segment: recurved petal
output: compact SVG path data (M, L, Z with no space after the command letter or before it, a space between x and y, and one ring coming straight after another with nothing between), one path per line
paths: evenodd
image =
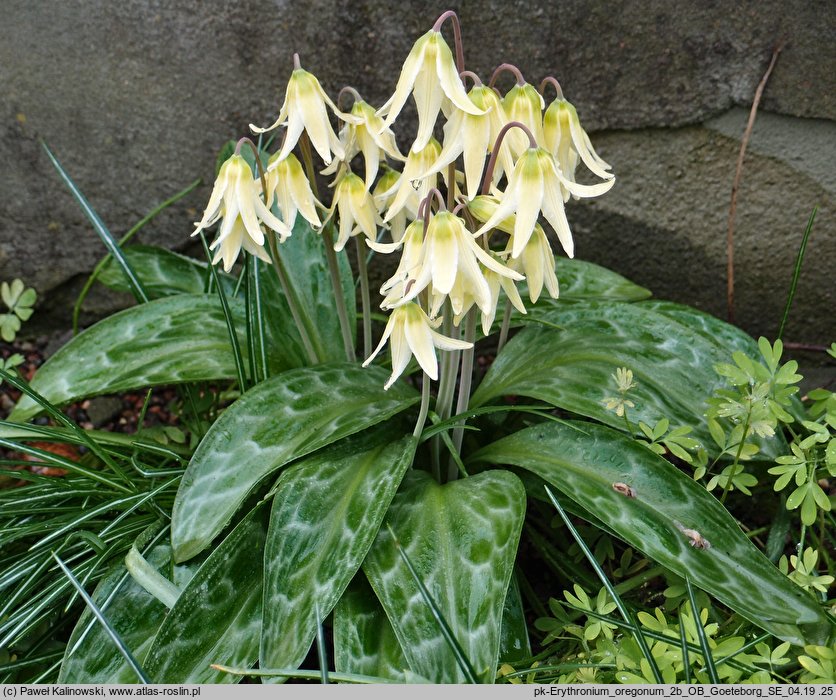
M528 241L536 225L542 204L544 193L544 180L542 171L530 158L522 172L522 178L515 183L516 191L516 197L518 204L513 236L513 244L512 257L518 257Z
M432 270L432 284L437 293L449 294L455 281L459 260L459 250L454 233L446 226L437 226L436 221L442 214L437 214L431 221L431 230L428 234L428 245L427 254Z
M394 326L390 343L390 352L392 360L392 373L384 388L388 389L403 372L406 368L412 356L412 351L407 340L404 327L405 323L405 319L403 315L405 309L398 309L392 312L399 317ZM435 376L430 375L432 379L437 379L437 371Z
M458 350L465 350L473 347L473 343L457 339L447 337L436 331L431 330L431 335L435 346L440 349L449 351Z
M420 309L414 304L403 308L405 319L404 326L406 341L421 367L432 380L437 378L438 370L431 329L426 318Z
M242 172L239 176L236 186L236 195L239 205L240 215L249 237L259 245L263 245L264 241L264 236L259 224L255 209L256 202L259 202L252 179L251 175L246 174Z
M417 108L419 125L417 134L411 150L416 153L422 150L430 140L440 108L443 94L437 85L435 72L429 66L424 66L421 71L417 74L414 86L414 96Z
M465 175L466 190L468 199L472 200L478 195L485 163L486 155L490 147L491 126L488 117L476 117L468 115L464 117L464 125L462 131L462 145Z
M538 237L537 241L541 251L541 256L543 271L543 277L546 288L552 298L555 299L559 298L559 285L555 270L555 259L548 240L544 234Z
M574 245L563 203L563 198L558 180L551 179L546 182L544 190L543 207L543 215L555 231L566 254L569 258L574 258Z
M470 237L468 244L476 257L486 268L493 271L502 276L518 281L524 279L523 275L508 267L501 264L492 256L486 252Z
M470 100L464 87L450 49L439 32L436 32L435 42L436 48L436 73L442 89L444 93L457 108L472 115L480 115L485 114L485 110L480 109Z
M581 126L576 112L572 106L570 111L569 124L573 144L581 159L591 172L600 177L606 180L614 177L614 174L608 172L599 164L597 154L594 156L587 144L588 138ZM578 195L581 196L595 196L593 195Z
M276 157L279 162L288 157L292 150L296 145L303 130L305 125L301 114L296 108L289 113L287 130L283 146L278 156Z
M368 366L382 349L391 335L396 321L395 314L391 314L389 318L383 334L377 346L370 356L361 364L364 367Z
M390 127L402 109L411 92L418 73L424 64L427 45L433 33L432 29L417 40L406 59L402 68L394 93L387 102L378 112L378 116L387 115L380 131L385 128Z
M255 210L256 214L264 224L277 233L280 237L282 241L291 235L291 229L287 224L279 219L269 211L260 199L256 197L255 202ZM263 246L263 240L258 244Z

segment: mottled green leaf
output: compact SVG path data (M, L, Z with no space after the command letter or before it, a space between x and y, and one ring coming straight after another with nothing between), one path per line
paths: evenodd
M559 283L560 300L604 300L631 302L643 300L651 296L651 292L609 269L587 261L558 257L556 261L556 273ZM558 304L559 300L552 300L545 292L538 301L536 307L546 308Z
M204 293L209 272L207 263L159 247L143 245L134 245L121 249L124 255L133 268L150 298L157 298L179 294L199 294ZM98 276L97 280L112 290L130 292L127 281L119 266L111 258L106 262ZM228 297L232 298L237 280L232 276L219 271L218 275Z
M209 556L186 586L160 628L144 662L144 667L149 676L157 683L237 683L241 677L210 669L211 664L249 667L257 661L262 611L263 559L269 509L263 502L250 512Z
M119 562L99 584L93 595L93 599L125 644L141 664L167 612L166 607L139 586L128 573L123 563ZM136 683L138 679L103 627L95 620L89 610L85 610L76 625L69 640L58 679L58 683ZM170 576L178 587L185 586L197 567L192 564L172 567L170 546L165 543L155 545L145 556L147 561L166 577ZM145 533L137 540L136 547L143 549L153 533Z
M743 330L712 315L689 306L656 299L642 302L642 306L669 317L703 336L709 341L722 347L726 357L725 362L730 362L733 352L741 352L751 359L762 361L759 344L755 339ZM806 414L799 398L796 394L790 400L789 412L800 421ZM785 452L783 440L779 438L780 451L776 448L768 453L771 459ZM763 446L763 442L757 443Z
M205 295L180 295L149 302L120 312L101 321L74 338L59 350L40 367L31 383L32 388L54 404L62 404L85 397L163 384L235 378L235 367L224 316L216 299ZM10 420L23 421L37 414L40 407L25 395L13 411ZM239 332L245 328L243 306L230 299Z
M606 427L589 423L577 423L583 433L566 424L548 423L523 430L477 451L471 461L493 464L513 464L532 471L597 516L629 544L683 577L688 575L695 584L770 633L796 644L812 643L823 644L833 632L832 626L814 599L784 576L743 534L733 517L711 494L665 460L633 440ZM635 498L612 486L618 482L634 489Z
M144 286L153 298L178 294L200 294L204 292L209 271L206 263L158 247L137 245L124 248L125 255L136 271ZM261 295L266 322L268 358L271 374L307 365L307 357L284 295L271 266L262 264L260 277ZM110 288L127 292L127 283L119 268L111 262L105 266L98 280ZM228 299L232 301L237 284L236 278L219 270L217 273ZM298 250L301 246L289 242L280 249L290 258L289 263L297 263L297 258L302 257ZM309 295L303 297L304 303L311 307L312 302ZM345 358L334 352L334 359L341 360ZM218 304L216 293L212 292L212 296ZM243 299L243 292L239 290L239 299ZM341 343L341 336L336 340Z
M499 654L501 620L525 510L525 491L519 480L508 471L491 471L440 486L426 472L410 471L391 505L386 519L474 669L484 680L493 681ZM436 683L462 683L464 676L430 609L400 556L388 528L380 531L364 564L364 569L387 615L412 670Z
M752 358L757 358L759 354L758 344L751 336L741 329L707 313L686 305L664 300L651 299L642 302L640 306L669 317L686 326L698 333L708 340L725 348L726 353L729 361L733 352L740 351Z
M303 310L311 319L313 328L309 334L320 358L324 361L345 361L345 355L340 326L335 304L334 292L329 273L321 234L313 229L300 215L294 227L292 236L279 246L279 251ZM346 251L337 254L342 287L353 334L356 335L356 305L353 278ZM273 310L268 303L268 320L278 337L282 337L282 328L290 329L293 321L283 297ZM274 296L279 296L279 289L275 274L271 271L263 277L275 288ZM305 357L300 345L298 351L300 357ZM296 331L293 325L293 335L295 343ZM274 298L268 293L267 298Z
M182 479L172 513L172 540L176 561L183 561L199 553L219 534L251 490L265 478L287 463L399 413L418 401L417 392L400 382L387 391L382 388L387 375L386 370L344 363L291 370L264 381L243 395L215 422L198 447Z
M392 430L379 430L376 435L361 433L295 464L282 474L275 491L265 554L264 616L261 641L260 664L262 668L297 668L305 658L321 622L330 612L362 563L406 470L412 463L417 441L410 435L399 440Z
M511 581L504 604L501 631L499 661L513 663L520 660L530 658L532 654L529 640L527 623L524 612L523 605L516 577L512 576Z
M627 408L627 415L637 435L639 420L653 426L662 418L668 418L672 427L691 426L695 437L711 453L718 450L708 431L704 417L706 401L725 382L714 370L714 365L729 360L728 348L679 322L644 305L613 302L576 302L544 310L533 307L531 316L558 327L528 327L511 340L499 355L472 398L471 407L477 407L504 395L522 395L549 402L559 407L621 429L625 428L625 419L605 407L605 398L620 396L612 374L621 366L632 370L637 385L625 395L636 406ZM783 440L762 441L763 457L768 459L781 453Z
M408 682L404 672L409 666L386 614L363 573L358 572L334 609L334 662L336 671L353 673Z

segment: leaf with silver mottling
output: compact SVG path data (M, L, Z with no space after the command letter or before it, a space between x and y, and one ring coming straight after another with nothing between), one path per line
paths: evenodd
M267 503L261 503L248 514L209 556L186 586L160 628L144 662L145 671L156 683L238 683L241 677L211 669L211 663L237 667L250 667L257 659L262 614L263 560L269 509Z
M663 459L634 440L607 427L586 422L576 424L582 432L569 425L550 423L527 428L484 448L471 457L471 463L513 464L535 473L602 520L606 526L632 546L684 578L689 575L692 581L728 606L772 634L796 644L824 644L835 629L815 600L781 573L748 539L728 511L704 488ZM612 486L619 483L631 488L633 496Z
M406 470L412 463L417 441L412 435L402 438L389 426L382 430L362 432L293 465L284 472L276 486L265 553L264 615L261 639L260 664L262 668L297 668L307 655L319 624L328 615L363 562Z
M227 524L249 493L264 479L291 461L387 419L416 403L419 398L415 391L403 383L397 383L387 391L382 389L388 372L378 367L364 369L358 365L343 363L296 369L274 376L251 389L230 406L212 426L196 450L181 482L172 512L172 542L176 561L184 561L204 550Z
M91 396L165 384L235 378L236 372L224 315L216 299L206 295L180 295L152 301L124 310L99 322L72 339L40 367L31 383L32 388L52 403L59 405ZM31 398L23 396L10 416L11 420L22 422L37 414L41 409ZM246 343L240 334L245 327L243 304L230 299L230 306L238 328L242 349L246 353Z
M493 681L497 666L503 610L525 511L525 491L519 479L508 471L491 471L440 486L426 472L410 471L390 508L387 521L477 674L484 680ZM382 604L412 670L435 683L462 683L465 678L429 607L422 597L415 581L398 552L389 530L382 528L364 563L364 569L375 592Z

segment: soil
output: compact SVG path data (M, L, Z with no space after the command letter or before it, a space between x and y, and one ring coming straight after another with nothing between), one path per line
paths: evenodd
M110 396L95 397L71 404L64 408L64 413L84 429L97 429L113 432L131 434L137 432L137 424L146 396L145 390ZM12 344L0 343L0 358L6 359L16 352L25 358L25 362L16 368L18 375L30 382L37 368L61 345L48 336L40 336L32 340L19 340ZM177 425L178 419L171 409L177 398L176 388L171 387L162 387L152 390L142 427ZM65 472L59 469L28 464L34 459L17 451L0 447L0 459L10 462L3 469L18 471L23 470L50 476L63 476ZM68 444L40 442L28 442L32 446L71 459L78 459L84 450ZM6 419L20 397L20 392L3 382L0 386L0 420ZM34 419L34 423L41 425L55 425L54 421L42 416ZM22 483L0 476L0 488Z

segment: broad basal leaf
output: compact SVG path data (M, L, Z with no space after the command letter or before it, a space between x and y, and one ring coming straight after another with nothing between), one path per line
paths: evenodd
M279 252L298 299L299 307L306 315L303 320L319 357L324 362L345 360L342 338L321 237L300 216L292 236L279 246ZM204 291L208 269L206 263L158 247L137 245L125 248L124 252L151 297L188 293L197 294ZM261 265L260 278L262 301L269 340L269 358L272 373L307 365L308 360L283 290L271 265ZM342 283L350 320L355 318L355 295L350 267L345 254L338 256ZM102 271L98 280L115 290L128 291L127 280L119 268L112 261ZM218 271L228 299L232 299L236 284L235 277Z
M532 653L528 634L528 630L521 597L516 577L512 576L511 581L505 601L503 612L501 631L499 661L511 663L531 657Z
M612 302L578 302L559 305L550 310L532 306L530 317L547 323L550 327L527 327L513 338L498 356L471 400L471 407L479 406L504 395L522 395L546 401L556 406L597 420L620 429L625 427L625 419L605 407L606 398L620 396L612 375L620 366L632 369L636 385L626 397L636 405L626 410L633 429L638 432L639 420L652 426L663 417L669 419L671 427L692 426L692 435L710 452L718 450L705 425L706 399L726 382L714 371L714 364L729 361L729 348L644 305ZM762 456L767 459L780 453L782 440L772 440L762 443Z
M753 358L759 355L757 343L751 336L741 329L707 313L686 305L664 300L651 299L644 301L639 305L657 313L667 316L688 327L710 341L723 347L729 358L734 351L740 351Z
M651 292L620 275L606 268L590 262L560 257L556 261L556 273L559 283L560 300L606 300L628 302L640 301L651 296ZM560 302L558 300L552 300L546 292L539 298L536 307L546 308Z
M346 359L335 303L334 292L329 273L321 234L315 230L300 216L297 220L291 237L279 246L279 251L305 317L305 323L317 354L322 362L340 362ZM279 339L287 337L294 347L300 358L305 357L293 320L274 271L267 268L262 274L265 284L267 319L275 338ZM346 254L342 253L337 255L343 292L352 329L356 334L356 323L355 290L350 266Z
M525 509L525 489L514 475L506 471L491 471L440 486L426 472L410 471L394 500L386 519L477 674L484 680L493 681L498 659L502 616ZM458 683L465 678L431 611L398 551L388 529L382 528L364 564L366 574L385 610L412 670L435 683Z
M687 574L694 583L765 630L795 644L823 644L835 630L813 598L785 576L745 537L731 515L711 494L659 456L623 434L593 423L577 423L583 433L563 424L549 423L520 431L479 451L472 458L473 462L516 465L532 471L597 516L626 542L684 578Z
M62 404L86 397L163 384L235 378L236 372L227 328L218 300L206 295L180 295L153 301L124 310L99 322L71 340L40 367L31 383L32 388L54 404ZM10 420L23 421L37 414L40 408L25 395L13 411ZM247 347L241 335L245 326L243 305L230 300L243 351Z
M165 606L149 594L133 580L122 562L116 565L108 576L99 583L93 595L94 601L141 666L155 636L167 613ZM84 611L76 625L69 640L60 672L58 682L74 684L117 683L135 683L139 680L116 647L106 631L95 619L88 609ZM195 565L182 565L172 568L170 547L166 542L154 546L146 555L146 560L166 577L172 576L174 584L183 588L194 573ZM152 533L144 533L136 542L137 549L144 549Z
M352 363L291 370L264 381L243 395L221 415L200 443L181 482L172 514L172 541L176 561L183 561L202 551L220 532L252 489L265 478L289 462L395 415L418 401L417 392L400 382L387 391L382 388L387 374L382 368L363 368Z
M283 473L276 487L265 554L264 614L261 641L260 664L261 668L297 668L306 656L320 624L331 611L363 561L406 470L412 463L417 440L410 435L401 439L390 430L379 430L376 435L361 433L295 464Z
M409 682L404 672L409 666L385 612L370 586L364 573L358 572L344 593L334 610L333 624L335 669L339 672L353 673L404 682Z
M247 515L204 562L184 589L160 628L145 660L144 667L150 678L156 683L237 683L241 678L214 670L209 667L214 663L237 667L250 667L257 659L262 612L263 568L264 545L267 531L268 504L262 503Z
M210 272L207 263L199 261L163 248L144 245L133 245L122 248L122 252L136 273L144 288L151 298L157 298L179 294L199 294L204 293ZM120 268L111 258L103 267L97 280L112 290L130 292L127 280ZM218 270L218 276L228 297L232 297L236 286L236 278Z

